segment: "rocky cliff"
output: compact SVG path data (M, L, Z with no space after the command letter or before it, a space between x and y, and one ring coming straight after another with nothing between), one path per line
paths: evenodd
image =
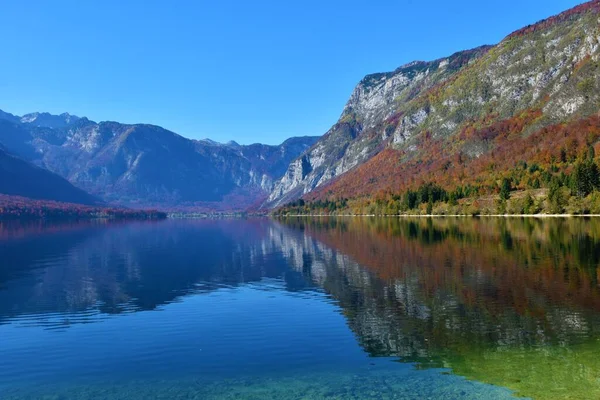
M457 53L448 58L429 62L413 62L403 66L392 72L367 75L355 88L338 121L312 148L290 164L288 170L277 184L266 202L266 206L277 206L309 192L367 160L380 151L396 132L384 123L394 115L400 103L412 101L421 93L445 81L489 51L488 45L475 49ZM405 118L403 123L408 126L419 124L424 115L419 113Z
M464 159L475 159L492 152L495 146L488 136L465 137L464 132L489 127L512 118L528 120L515 132L523 137L554 124L580 120L596 113L600 107L600 75L598 66L600 42L599 20L600 1L594 0L566 12L513 33L496 46L479 48L429 63L417 62L406 65L391 73L370 75L363 79L355 89L338 122L308 151L292 162L286 173L276 185L264 206L274 207L318 189L319 197L366 194L375 189L394 190L404 182L428 178L420 176L433 172L426 167L445 156L449 159L440 165L446 168L452 167L451 156L459 155ZM410 172L397 171L404 176L390 178L388 186L378 176L387 169L392 169L415 160ZM386 160L373 161L370 166L365 167L366 162L377 158L382 153ZM384 149L396 151L391 157Z

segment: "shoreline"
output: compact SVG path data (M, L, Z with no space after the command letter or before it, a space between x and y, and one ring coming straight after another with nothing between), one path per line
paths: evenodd
M194 215L186 216L168 216L159 218L155 217L108 217L100 216L88 217L84 216L76 217L53 217L43 216L39 217L5 218L0 215L0 222L19 221L37 221L60 222L85 221L154 221L177 220L196 220L219 219L236 219L259 218L279 219L290 218L454 218L458 219L463 218L531 218L539 219L552 218L600 218L600 214L487 214L481 215L449 214L445 215L433 214L429 215L417 214L384 215L368 214L339 214L335 215L327 214L302 214L280 215L250 215L214 214L212 215L198 216Z
M600 214L482 214L478 215L456 214L449 214L445 215L435 214L406 214L388 215L366 214L295 214L290 214L292 215L270 216L274 218L299 217L360 217L411 218L525 218L585 218L600 217Z

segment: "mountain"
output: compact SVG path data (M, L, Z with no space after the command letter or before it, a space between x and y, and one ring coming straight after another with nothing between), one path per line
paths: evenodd
M67 180L42 168L33 165L9 153L0 146L0 194L19 196L41 200L49 200L89 205L99 204L100 202L92 196L70 184Z
M378 192L398 192L431 181L448 186L471 184L493 187L500 174L514 168L517 162L534 162L548 166L552 157L561 158L561 150L571 153L568 158L597 143L599 128L595 115L600 108L600 32L599 28L600 0L594 0L513 33L496 46L485 46L431 62L413 62L389 73L369 75L358 84L337 123L309 150L292 162L269 196L265 207L275 207L303 196L312 199L370 196Z
M242 146L236 143L221 144L210 140L190 140L158 126L142 124L131 125L114 122L96 122L66 114L58 116L42 113L33 113L19 118L16 124L13 118L0 120L0 142L10 151L65 178L76 186L108 202L128 206L222 210L243 210L261 202L272 189L274 181L284 173L288 164L316 141L316 137L291 138L278 146L257 144Z
M81 119L76 116L65 113L58 115L53 115L46 112L40 113L36 112L34 113L26 114L20 118L20 122L38 127L57 128L62 128L66 126L74 123Z
M412 101L421 93L450 78L463 68L487 52L490 47L484 46L476 49L457 53L446 59L437 60L433 62L413 62L403 66L390 73L379 73L366 76L354 90L342 113L338 122L307 152L293 162L268 198L268 204L275 206L302 195L338 176L343 174L378 153L395 132L388 120L394 119L398 103ZM422 114L407 117L404 122L408 125L413 125L421 121Z
M0 110L0 120L3 120L8 121L13 123L17 123L20 122L20 118L12 114Z

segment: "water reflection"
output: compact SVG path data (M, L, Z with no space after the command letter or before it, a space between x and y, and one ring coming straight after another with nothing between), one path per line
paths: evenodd
M399 356L404 361L414 361L423 367L444 366L461 375L519 390L521 394L537 398L600 398L600 342L600 291L598 285L598 264L600 260L600 221L577 219L401 219L296 219L285 222L290 228L301 230L332 251L322 253L327 277L318 283L340 301L350 325L364 347L375 356Z
M438 343L445 348L446 336L463 338L466 343L493 346L513 345L574 344L599 333L600 301L597 271L600 254L600 221L564 220L446 220L355 220L297 221L292 223L317 240L347 257L346 261L332 260L326 264L332 269L343 269L337 273L330 271L330 275L343 275L348 284L342 291L336 278L320 283L329 291L341 299L345 309L362 310L371 302L373 313L383 313L382 320L402 318L390 326L404 328L410 321L409 335L421 337L423 342L412 354L436 354L438 350L425 351ZM349 259L365 269L348 269ZM357 295L365 299L358 302ZM422 334L414 335L415 329Z
M270 239L271 224L266 220L255 220L241 224L237 221L205 221L160 223L100 224L87 223L63 225L4 226L5 233L0 235L0 257L3 261L0 277L0 322L11 322L11 318L26 320L29 325L37 323L51 325L45 314L53 315L69 313L71 323L92 321L89 317L93 315L151 310L174 301L186 294L208 292L224 287L259 281L265 278L284 278L286 289L292 291L310 289L313 285L307 282L296 272L287 268L282 255L272 250L276 243Z
M223 288L252 287L307 296L323 293L341 308L345 320L363 349L374 357L394 357L422 368L444 367L469 378L518 390L521 395L539 398L600 398L600 290L598 286L598 265L600 261L600 221L577 219L394 219L325 218L309 219L226 221L175 221L100 225L91 223L55 226L39 224L31 226L0 225L0 324L36 326L48 329L65 329L75 324L101 321L112 315L157 309L192 295L210 294Z

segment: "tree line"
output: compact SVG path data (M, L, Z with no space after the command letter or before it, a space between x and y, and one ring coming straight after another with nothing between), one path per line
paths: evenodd
M537 163L518 162L514 169L507 171L491 188L489 183L457 185L452 188L445 188L438 183L426 182L413 189L408 189L402 192L382 191L366 196L354 198L345 197L310 200L300 199L289 203L275 211L275 215L313 215L317 214L390 215L412 214L429 215L528 214L581 214L600 213L600 168L597 161L594 147L590 145L587 150L576 157L568 159L565 150L558 162L545 167Z

